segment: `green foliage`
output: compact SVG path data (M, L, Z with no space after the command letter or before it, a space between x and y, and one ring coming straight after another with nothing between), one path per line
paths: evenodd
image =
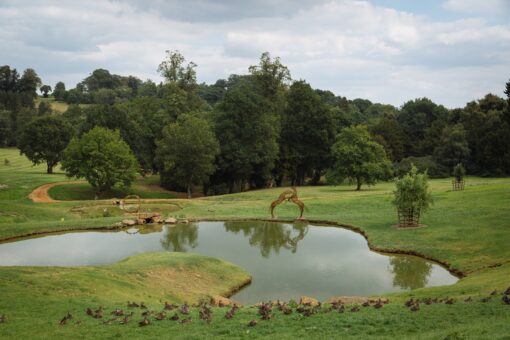
M263 186L271 176L271 171L274 167L278 154L278 145L277 141L279 126L278 116L274 112L270 102L258 92L256 85L248 81L243 81L227 91L221 102L217 105L214 117L216 135L219 141L221 153L218 158L218 171L213 177L214 181L228 183L230 192L234 191L236 186L241 191L248 182L252 186Z
M398 163L394 167L396 176L401 177L410 171L413 165L416 166L419 172L427 172L428 176L432 178L444 178L449 176L449 169L437 164L432 156L424 156L422 157L408 157L403 159Z
M384 145L387 156L393 161L400 161L403 157L404 153L403 142L403 132L395 116L389 115L385 115L380 118L376 125L371 128L371 133L375 136L380 136L382 139L381 145Z
M53 95L56 101L64 101L66 96L66 91L65 84L61 81L56 83L53 91Z
M46 98L47 98L52 89L51 86L47 85L43 85L39 88L42 93L43 93L43 97Z
M463 124L466 131L470 152L470 160L467 164L468 172L486 176L491 175L503 176L501 175L510 174L510 143L508 143L508 131L510 131L510 123L506 106L507 104L505 100L493 95L489 94L477 102L471 102L467 104L460 119L460 123Z
M64 149L66 148L72 136L72 130L70 125L61 119L49 116L45 116L34 120L25 126L19 138L18 144L20 149L20 153L26 155L35 165L44 162L47 164L47 173L52 173L54 167L62 158Z
M37 109L37 113L40 117L41 116L47 115L52 113L52 107L50 103L46 101L41 101Z
M96 127L79 138L73 138L64 152L64 157L62 161L62 167L69 177L84 178L99 192L105 191L117 185L128 187L135 178L137 173L138 167L137 161L129 147L122 139L118 130L113 131L100 127Z
M166 82L170 84L174 84L184 90L189 91L193 90L196 86L196 73L195 69L197 66L194 62L190 62L184 67L185 60L184 56L177 50L173 51L166 50L166 59L162 61L158 67L158 72L164 77Z
M468 159L470 151L469 148L465 128L460 124L452 126L447 126L443 131L437 147L435 148L433 156L437 163L451 169L456 164L464 162Z
M397 118L404 134L403 145L404 143L404 151L406 156L420 156L424 155L421 149L422 147L420 143L425 137L425 133L428 128L431 127L433 122L438 119L443 119L447 117L447 110L442 106L436 104L427 98L421 98L409 101L404 104Z
M170 173L177 184L187 188L188 196L191 199L191 190L193 184L201 184L206 181L215 168L214 161L219 151L219 144L209 124L206 120L190 115L184 115L179 118L177 122L169 125L164 129L162 139L157 142L157 156L159 160L163 165L163 170Z
M332 147L332 152L334 159L334 164L328 173L328 181L334 183L338 183L347 178L355 180L357 184L357 190L361 189L362 184L374 184L379 180L386 179L391 176L391 165L386 156L383 146L372 140L366 127L362 125L345 128L337 135L336 141Z
M331 158L330 149L333 143L336 130L334 117L331 110L321 102L320 96L314 92L310 85L303 81L296 81L291 86L286 96L287 104L282 116L282 126L280 140L280 164L284 168L282 172L290 177L292 182L298 185L303 185L306 176L312 176L316 185L324 172L331 164Z
M255 78L261 87L262 91L262 95L268 98L277 96L280 91L286 87L291 78L290 72L286 66L282 64L279 57L272 59L269 52L265 52L260 56L259 65L253 65L249 67L249 71Z
M461 182L463 179L466 173L466 171L462 164L463 163L458 163L453 169L453 175L458 182Z
M407 174L401 178L396 179L395 183L394 198L392 202L397 208L399 211L423 212L427 211L433 203L432 195L429 188L427 173L418 173L417 168L413 166L408 174Z

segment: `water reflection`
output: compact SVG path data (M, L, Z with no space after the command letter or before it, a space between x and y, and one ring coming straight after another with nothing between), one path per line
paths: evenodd
M198 227L194 222L189 224L179 224L167 227L166 230L161 239L160 242L163 248L168 251L181 252L187 252L190 248L192 249L198 247Z
M399 287L403 289L414 289L421 288L426 286L432 269L432 265L422 259L409 256L392 256L390 259L391 272L394 274L393 279L393 284L395 287Z
M302 294L323 300L338 295L371 295L454 283L458 280L442 267L417 257L386 255L370 251L363 236L345 229L333 227L267 222L219 222L201 222L168 226L140 226L119 232L87 232L52 235L0 244L0 266L75 266L113 263L133 255L157 251L193 252L229 261L245 269L252 274L253 280L251 285L237 293L233 298L248 304L261 301L298 299Z
M296 253L299 241L304 239L308 232L308 225L304 223L299 223L292 225L270 222L243 224L236 222L225 222L224 226L226 231L236 234L240 233L242 230L243 235L249 239L249 243L252 247L257 245L260 249L260 252L263 257L268 258L272 251L276 254L279 254L280 249L283 248L290 250L292 253Z

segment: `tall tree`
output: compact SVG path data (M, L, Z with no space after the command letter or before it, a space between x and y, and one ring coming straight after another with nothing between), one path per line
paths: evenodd
M386 153L392 161L400 161L403 157L404 150L403 149L403 133L401 128L398 122L394 116L388 116L384 115L386 116L381 117L376 125L371 128L371 131L374 136L380 136L385 141L381 144L385 147Z
M259 65L253 65L249 67L249 71L255 78L262 88L262 95L266 97L275 97L281 89L287 86L291 79L290 72L286 66L282 64L279 57L272 59L269 52L264 52L260 58Z
M436 162L448 168L450 173L455 165L466 162L469 156L470 151L469 149L466 132L462 124L457 124L457 125L445 127L440 138L438 145L435 149L433 155Z
M51 86L47 85L44 85L40 86L39 90L43 93L43 97L46 98L49 96L49 91L50 93L52 89Z
M21 154L26 155L28 159L37 164L45 162L47 165L47 173L50 174L53 172L53 168L61 161L63 155L63 151L68 144L72 136L72 130L71 126L61 119L56 117L46 116L34 120L25 126L19 138L18 145Z
M96 127L91 130L79 138L73 138L65 150L62 162L62 167L66 172L69 177L84 178L95 188L97 195L116 186L128 187L136 177L138 166L136 159L129 147L122 139L118 130L113 131L100 127Z
M266 98L259 94L255 85L249 82L243 82L229 89L217 107L214 115L216 134L219 140L221 152L218 161L219 168L215 176L218 181L229 184L229 189L232 193L236 187L240 190L244 189L246 184L255 187L263 186L271 177L271 173L278 155L278 146L277 142L278 132L278 117L271 111L271 107Z
M296 81L291 86L286 96L287 104L282 116L282 127L280 141L280 162L286 169L293 184L302 185L306 176L312 176L312 183L317 184L326 169L331 165L330 148L334 141L335 132L335 121L331 110L323 104L319 95L305 81Z
M334 164L328 173L328 181L339 183L346 179L353 179L356 183L356 190L360 190L363 184L375 184L378 180L387 179L391 174L391 164L387 158L383 146L372 140L366 126L359 125L354 127L345 128L338 134L336 141L332 148L332 152L334 159Z
M200 185L204 183L212 173L215 167L214 163L216 155L219 153L219 144L209 124L206 120L190 115L182 115L176 122L165 127L162 139L157 142L157 157L162 164L164 172L171 173L171 177L177 182L176 184L184 186L187 190L188 198L191 198L193 185Z
M425 136L425 132L432 124L436 119L445 119L448 115L447 109L440 105L436 104L427 98L421 98L409 101L404 104L397 118L399 123L402 128L404 135L404 156L421 156L427 154L421 151L422 146L421 142Z
M56 101L63 101L65 100L66 92L65 84L61 81L56 83L54 88L53 95Z
M190 62L186 65L184 65L186 60L182 54L177 50L173 51L166 50L166 59L162 61L158 67L158 71L164 78L166 82L177 86L184 90L193 90L196 86L196 73L195 69L197 66L194 62Z

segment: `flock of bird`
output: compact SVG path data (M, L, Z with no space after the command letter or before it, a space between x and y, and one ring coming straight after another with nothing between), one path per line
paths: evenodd
M141 327L147 326L156 321L170 320L184 324L192 322L191 314L191 307L198 309L198 318L208 324L212 322L213 309L206 302L191 306L185 303L181 305L165 302L162 311L157 312L149 310L143 302L139 303L128 301L127 308L132 310L128 312L118 308L108 313L101 307L96 309L86 308L85 314L94 319L101 319L103 324L110 325L115 323L126 325L133 319L135 313L132 309L137 308L141 311L142 320L137 323ZM332 312L343 313L347 311L354 313L366 307L371 307L378 309L389 303L388 298L364 301L361 306L357 304L348 306L341 302L335 301L330 304L324 305L320 303L297 303L293 301L285 302L266 302L257 304L258 314L262 320L270 320L274 318L276 310L285 315L289 315L295 312L305 317L318 313L327 313ZM457 302L455 298L427 298L419 299L409 298L403 305L414 313L420 310L420 305L443 304L451 305ZM239 309L238 305L234 304L228 308L224 315L224 319L232 319ZM501 300L503 304L510 305L510 286L502 294ZM69 312L60 320L59 325L66 325L74 318ZM494 290L489 296L481 298L480 302L485 303L498 296L498 291ZM257 326L257 319L250 320L247 326L252 327ZM0 324L7 322L6 314L0 314ZM475 300L471 296L463 300L466 304ZM219 307L227 307L220 303ZM81 320L75 323L80 324Z

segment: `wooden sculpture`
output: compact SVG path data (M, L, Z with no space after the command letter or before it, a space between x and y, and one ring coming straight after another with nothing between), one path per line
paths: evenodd
M274 213L274 208L279 204L285 201L286 200L290 202L292 202L299 206L300 210L300 215L298 219L302 219L304 208L304 203L300 200L299 200L296 188L294 186L290 189L288 189L284 191L279 195L278 199L272 202L270 207L271 213L272 218L275 218Z

